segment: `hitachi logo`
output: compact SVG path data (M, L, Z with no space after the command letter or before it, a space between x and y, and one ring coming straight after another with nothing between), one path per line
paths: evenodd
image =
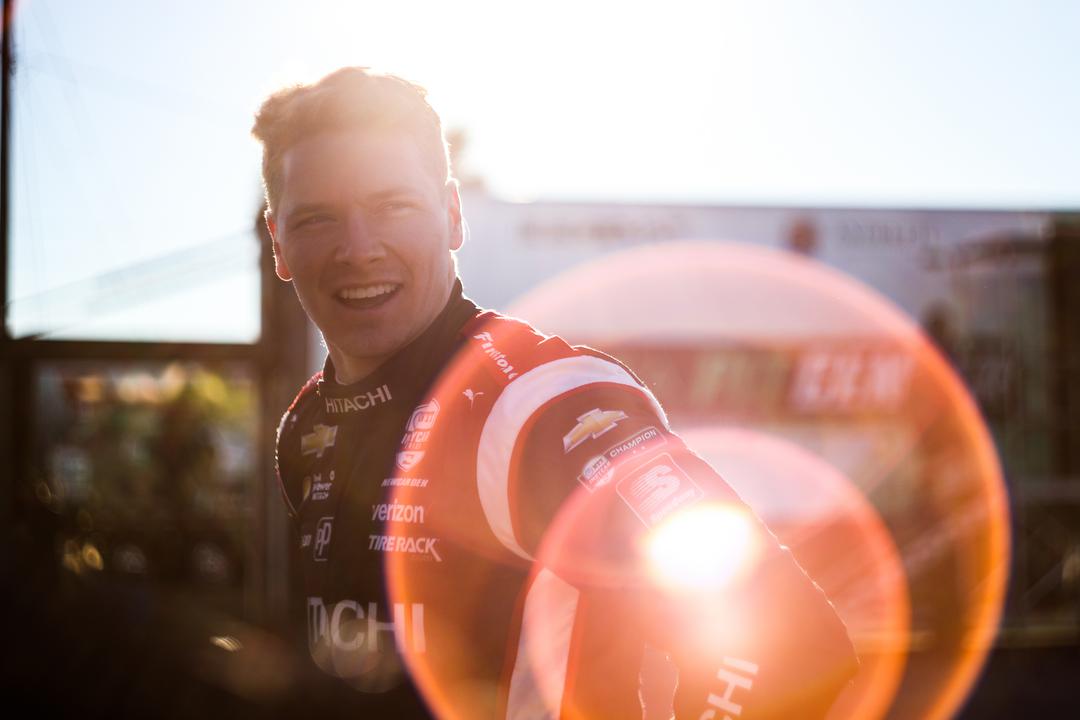
M753 685L753 677L759 673L759 666L752 662L738 658L724 657L722 667L717 671L716 678L725 684L722 693L709 692L707 700L710 707L702 714L699 720L716 720L718 710L724 712L723 720L731 720L742 715L743 706L733 701L733 696L737 688L749 692Z
M481 348L485 354L492 358L501 371L506 375L508 380L512 380L519 375L514 371L514 367L506 359L506 355L495 347L490 334L486 333L482 333L473 337L482 340Z
M332 647L336 651L371 653L394 647L395 643L416 652L426 652L426 641L424 629L424 606L419 603L393 603L390 620L379 620L379 606L374 602L362 603L351 600L343 600L331 605L328 609L321 597L309 597L307 611L309 648L317 660L325 654L320 649ZM323 667L327 671L337 675L334 668Z
M356 395L350 398L340 398L326 397L326 412L331 413L345 413L364 410L379 404L387 402L393 398L389 386L385 384L372 391Z

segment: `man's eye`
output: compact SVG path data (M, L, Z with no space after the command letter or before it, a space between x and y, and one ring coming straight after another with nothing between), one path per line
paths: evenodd
M334 221L331 215L320 214L318 215L313 215L302 218L295 223L294 228L300 228L311 227Z

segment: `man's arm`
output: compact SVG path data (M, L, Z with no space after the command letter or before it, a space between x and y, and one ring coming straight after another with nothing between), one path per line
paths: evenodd
M599 385L569 393L544 407L524 428L510 481L514 534L521 547L554 574L582 592L577 624L603 627L600 637L639 638L670 653L680 671L674 709L678 718L822 718L858 666L843 625L821 590L808 578L789 553L714 470L670 432L645 392L628 386ZM585 657L576 672L601 678ZM589 697L589 688L578 688L578 697ZM589 638L586 628L576 636ZM619 663L617 657L598 661Z

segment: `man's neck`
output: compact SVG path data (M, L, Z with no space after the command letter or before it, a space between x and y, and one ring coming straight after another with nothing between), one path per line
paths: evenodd
M352 357L338 351L333 346L328 346L328 353L333 364L335 382L340 385L349 385L360 381L373 373L389 356L383 357Z

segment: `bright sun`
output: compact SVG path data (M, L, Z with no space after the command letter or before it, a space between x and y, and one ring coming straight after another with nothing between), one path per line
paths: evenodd
M728 583L753 563L760 549L753 521L746 509L726 504L708 504L695 506L676 514L657 527L645 542L652 571L661 582L674 588L709 590L720 588Z

